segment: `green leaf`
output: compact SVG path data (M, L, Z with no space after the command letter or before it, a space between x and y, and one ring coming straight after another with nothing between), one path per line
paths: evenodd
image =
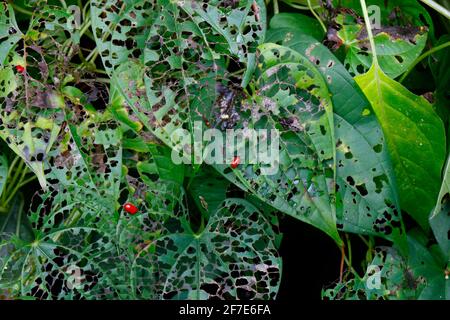
M15 19L14 11L11 5L3 1L0 5L0 67L3 67L5 63L7 57L16 44L19 42L23 35L19 28Z
M401 26L382 26L381 29L374 29L373 31L376 50L380 67L388 77L395 78L404 73L420 54L425 46L427 38L427 32L423 27ZM364 23L359 22L359 20L350 14L340 15L335 18L335 22L340 28L335 32L339 40L345 48L346 54L344 64L351 74L353 76L365 73L369 69L372 64L373 57Z
M269 41L288 46L305 56L317 66L318 70L326 81L333 105L336 146L336 158L337 166L336 170L337 196L336 213L338 225L342 230L362 234L370 234L384 237L395 241L402 237L401 224L401 217L395 187L393 170L383 133L369 102L345 68L329 50L313 38L307 35L300 34L297 29L283 28L269 30L267 37Z
M204 230L196 235L188 228L176 233L170 233L161 237L156 241L154 251L147 254L144 259L156 258L157 267L164 275L160 296L165 299L206 299L210 298L231 299L275 299L280 282L280 273L281 261L277 254L274 244L275 234L272 230L269 222L259 213L257 209L242 199L227 199L219 209L212 215Z
M0 119L2 123L0 127L0 136L16 154L20 156L31 170L36 174L43 189L48 189L47 180L44 174L44 164L46 157L59 133L64 118L63 111L66 102L53 81L59 82L66 78L66 66L61 68L55 68L54 64L63 63L67 64L65 48L60 44L64 43L69 39L73 41L72 45L78 42L76 38L78 33L73 23L74 16L63 8L50 6L44 1L35 5L29 23L29 27L24 37L24 46L16 51L11 50L5 58L5 66L0 69ZM24 72L14 72L13 67L19 64L25 68Z
M400 84L386 76L375 63L368 72L355 78L356 81L368 98L380 122L384 132L393 163L399 192L401 208L410 214L424 229L428 229L428 217L437 197L441 171L445 157L445 134L442 121L433 110L432 106L422 97L417 96L410 92Z
M400 26L426 26L429 30L430 38L434 41L434 27L433 20L425 6L421 5L421 1L401 0L367 0L366 3L369 10L368 14L375 18L377 11L375 10L370 10L370 6L374 6L373 8L379 9L380 13L379 17L382 26L391 26L395 25ZM362 17L363 15L360 0L334 0L339 2L339 6L346 8L350 8L356 12Z
M407 257L401 256L395 248L387 247L378 249L374 259L369 265L363 278L358 278L350 280L345 283L338 284L335 288L324 291L322 296L332 299L367 300L381 299L388 300L405 300L409 299L420 300L449 300L450 287L446 278L446 266L449 261L441 261L434 256L432 252L433 247L427 249L426 244L421 243L414 235L408 235L408 249L409 253Z
M149 31L155 17L158 13L159 9L152 0L128 0L119 3L115 1L91 0L90 12L93 32L98 50L106 70L110 76L116 67L132 58L137 58L142 54Z
M226 65L231 59L241 64L240 69L244 67L251 68L255 58L256 47L263 39L265 27L264 5L259 1L242 1L236 6L226 3L222 6L216 1L201 6L195 2L185 1L183 7L168 1L159 0L161 7L158 16L151 27L141 61L130 61L119 66L113 76L113 84L123 95L133 116L139 119L148 130L166 144L174 148L174 143L171 139L172 133L181 128L193 131L194 122L212 118L215 103L219 96L216 86L229 81L230 76L226 70Z
M449 216L450 208L450 162L449 158L446 165L443 179L440 191L438 196L436 205L430 217L430 224L433 231L436 239L442 251L447 258L450 259L450 214Z
M202 214L207 218L216 211L225 199L227 190L230 182L209 166L202 166L200 170L196 174L189 186L189 192Z
M152 145L154 146L149 146L156 169L157 172L160 179L174 182L182 186L184 179L184 166L174 164L171 160L171 149L165 146L160 146Z
M294 29L298 32L314 37L316 40L321 41L324 37L324 32L319 22L315 19L305 15L294 13L280 13L273 16L270 21L270 29L289 28Z
M326 83L312 63L298 53L288 48L272 44L263 44L260 48L255 84L256 90L250 99L242 101L241 118L234 129L251 129L279 130L279 149L275 141L268 138L273 132L267 132L268 145L279 151L279 160L274 158L272 163L262 163L260 158L258 164L246 163L242 157L242 163L236 170L232 170L226 165L216 165L217 169L229 179L246 190L253 193L276 209L315 226L327 233L339 244L341 242L336 227L335 204L335 174L334 131L331 100ZM236 152L246 146L236 146Z

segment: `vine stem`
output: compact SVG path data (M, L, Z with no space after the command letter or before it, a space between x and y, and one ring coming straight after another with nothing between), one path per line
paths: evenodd
M369 18L366 4L365 0L360 0L360 2L362 9L364 17L366 27L371 47L372 51L373 61L374 66L377 68L379 67L377 56L376 49L373 37L372 29Z
M340 269L339 282L341 283L343 282L344 264L346 258L345 253L345 246L346 245L342 244L341 249L341 256Z
M411 64L404 74L402 76L399 81L401 83L402 83L419 62L420 63L423 59L424 59L432 54L445 48L450 46L450 41L435 47L424 53L415 60L413 64Z
M275 15L279 13L279 9L278 0L273 0L274 13Z
M309 9L316 19L317 19L325 33L327 32L327 29L319 15L316 13L312 5L311 4L310 0L307 0L308 5Z
M16 228L16 236L20 237L20 229L22 221L22 218L24 206L24 201L23 196L20 192L19 196L20 198L20 202L18 212Z
M296 9L301 10L311 10L311 8L306 6L298 5L294 3L292 3L286 2L286 4ZM315 6L312 6L313 9L317 9L321 7L318 5Z
M33 16L33 12L32 12L21 7L17 5L12 2L9 2L9 3L12 7L12 8L18 12L22 13L29 16Z
M419 0L424 3L430 7L435 10L448 19L450 19L450 11L438 3L432 0Z

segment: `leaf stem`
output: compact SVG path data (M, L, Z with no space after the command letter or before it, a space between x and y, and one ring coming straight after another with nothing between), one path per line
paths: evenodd
M399 81L401 83L402 83L419 62L420 63L423 59L424 59L430 55L445 48L450 46L450 41L449 41L431 49L420 56L411 64L402 76Z
M21 171L21 176L18 183L16 185L10 195L5 201L4 206L7 206L9 203L13 198L21 186L21 184L23 181L27 172L27 167L23 168L22 166ZM23 161L22 164L24 164Z
M9 2L9 3L13 8L15 10L18 12L22 13L29 16L33 16L33 12L32 12L21 7L17 5L12 2Z
M366 4L365 0L360 0L360 2L362 9L366 26L367 31L372 51L373 59L373 64L378 68L379 66L377 56L376 49L373 37L372 29L369 18Z
M419 0L421 1L430 7L435 10L448 19L450 19L450 11L449 11L444 7L438 3L432 0Z
M319 15L317 14L311 4L310 0L307 0L309 9L316 19L317 19L325 33L327 32L327 29Z

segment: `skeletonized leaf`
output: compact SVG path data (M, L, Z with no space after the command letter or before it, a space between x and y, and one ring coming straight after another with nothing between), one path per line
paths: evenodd
M254 129L275 130L279 133L279 147L276 146L270 131L259 137L259 152L267 152L266 156L273 157L272 163L262 163L262 155L256 164L243 160L238 169L232 171L227 165L216 165L217 169L229 179L277 209L283 212L317 227L332 237L337 243L341 242L336 227L335 202L335 173L334 132L332 107L326 83L311 62L294 50L273 44L265 44L260 47L255 85L257 89L250 99L241 101L241 117L234 128L240 130L245 138L245 130L250 128ZM268 146L268 150L261 150L262 142ZM245 146L246 137L241 146L236 146L237 150ZM279 161L271 152L279 152ZM248 151L253 148L249 143Z
M280 281L280 272L281 262L274 245L275 235L270 225L261 213L249 203L241 199L227 199L223 204L210 218L208 223L202 232L195 234L180 221L181 231L161 236L155 243L153 249L149 248L149 252L138 260L139 264L154 260L157 269L164 277L160 289L161 297L165 299L205 299L209 298L232 299L271 299L275 298Z

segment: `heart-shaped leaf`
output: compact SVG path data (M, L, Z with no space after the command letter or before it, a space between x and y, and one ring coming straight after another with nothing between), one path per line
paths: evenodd
M227 199L219 209L212 215L204 230L197 234L193 233L189 227L183 226L183 221L179 220L181 231L164 235L157 239L153 246L149 245L136 261L136 268L145 263L155 263L155 269L163 276L160 286L161 297L165 299L206 299L210 298L231 299L274 299L280 282L280 272L281 262L274 245L275 235L270 225L261 213L249 203L241 199Z
M317 66L318 70L326 81L333 105L336 146L336 163L337 203L336 213L338 226L345 231L363 234L371 234L380 236L393 240L397 240L402 237L399 206L395 190L394 173L381 127L368 101L354 80L335 56L326 48L310 36L301 34L297 29L283 28L269 29L267 37L269 41L288 46L304 55Z

